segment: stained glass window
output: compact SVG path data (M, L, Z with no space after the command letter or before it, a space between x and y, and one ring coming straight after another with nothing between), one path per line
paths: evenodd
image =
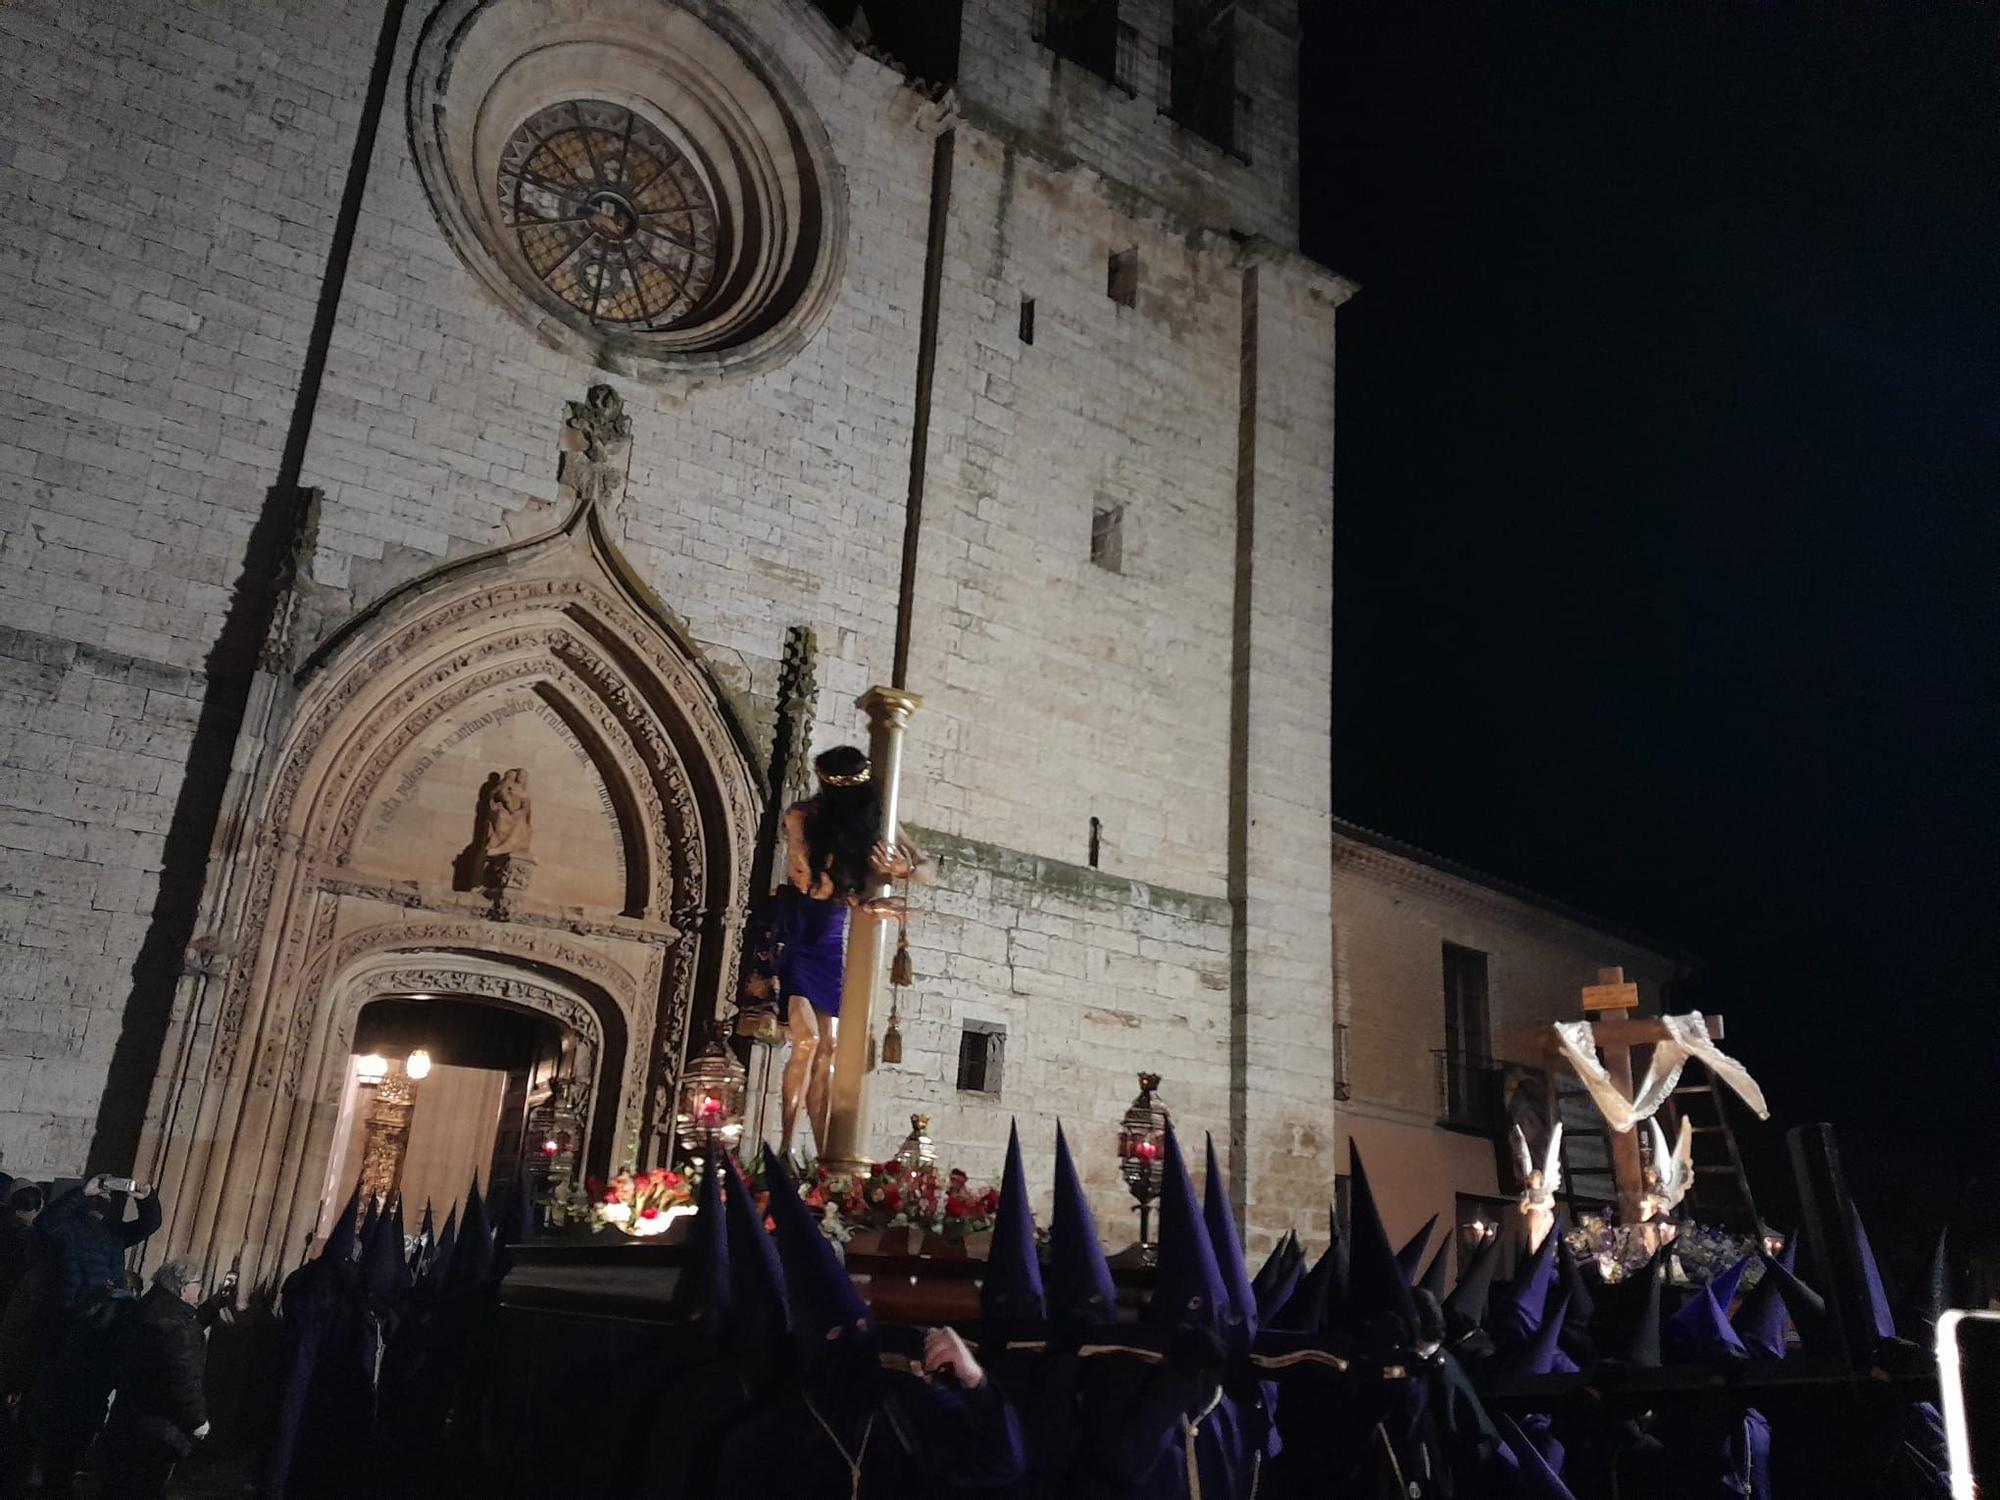
M624 106L597 100L576 100L549 106L522 122L501 154L496 183L500 210L532 273L559 297L598 325L621 331L650 332L677 326L699 310L716 277L722 230L712 198L689 158L660 129Z

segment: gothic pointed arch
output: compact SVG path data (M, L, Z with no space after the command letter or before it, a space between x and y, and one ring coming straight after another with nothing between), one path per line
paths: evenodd
M562 523L544 534L439 568L370 606L321 647L287 685L292 701L272 722L240 839L216 857L207 893L214 963L200 975L156 1101L157 1151L175 1248L221 1257L246 1247L265 1264L314 1225L355 1013L398 971L421 968L572 1022L604 1069L591 1102L603 1153L621 1164L648 1160L659 1103L676 1079L697 1015L711 1015L733 971L763 800L742 726L684 630L628 565L606 527L604 465L587 461L563 471L576 502ZM571 418L616 419L616 397L602 387Z

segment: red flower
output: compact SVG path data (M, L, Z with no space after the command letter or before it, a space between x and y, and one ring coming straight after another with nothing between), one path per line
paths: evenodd
M767 1233L776 1234L776 1228L775 1219L767 1215L764 1220L764 1227Z
M1000 1201L1000 1196L997 1189L990 1187L985 1190L981 1200L984 1210L990 1214L996 1212Z
M949 1176L951 1185L955 1188L964 1186L968 1180L967 1174L962 1169L951 1169Z
M879 1163L877 1170L880 1174L892 1178L899 1177L901 1172L901 1163L895 1160Z
M659 1185L666 1188L677 1188L682 1185L683 1179L681 1175L670 1170L663 1170L659 1175Z
M880 1202L891 1213L897 1212L900 1208L902 1195L899 1187L892 1183L883 1190L880 1196Z
M959 1218L964 1216L965 1210L963 1203L958 1198L954 1197L946 1202L945 1213L948 1218Z
M640 1211L639 1217L643 1220L652 1220L659 1216L660 1210L655 1207L646 1207Z
M593 1197L601 1196L605 1192L606 1186L604 1179L594 1176L588 1176L585 1181L586 1191Z

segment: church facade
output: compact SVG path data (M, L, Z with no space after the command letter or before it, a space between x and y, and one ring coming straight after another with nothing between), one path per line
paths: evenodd
M365 1107L383 1054L414 1105L410 1159L506 1176L551 1119L583 1172L660 1159L675 1080L733 994L745 906L768 870L771 810L811 749L860 738L859 694L895 681L925 700L909 729L904 818L939 873L915 898L900 1060L873 1068L874 1149L885 1154L920 1109L946 1161L991 1174L1014 1116L1039 1183L1063 1119L1113 1239L1130 1238L1111 1142L1140 1070L1157 1071L1182 1132L1225 1144L1255 1248L1325 1200L1335 1167L1330 678L1334 331L1349 285L1297 253L1296 16L1289 0L1215 8L1170 0L965 0L961 6L815 6L800 0L245 0L188 10L29 0L0 11L0 176L18 210L0 233L0 1068L0 1166L31 1177L126 1169L161 1185L171 1249L265 1274L294 1254L376 1143ZM425 1094L470 1102L451 1131L423 1141Z

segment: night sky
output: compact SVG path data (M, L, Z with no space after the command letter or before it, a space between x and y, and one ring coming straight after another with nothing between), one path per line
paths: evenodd
M1304 134L1305 248L1364 288L1340 313L1335 599L1336 808L1344 815L1692 950L1705 962L1696 1004L1729 1013L1731 1050L1767 1083L1779 1124L1831 1118L1849 1155L1880 1183L1898 1151L1918 1152L1934 1186L1957 1158L2000 1155L2000 949L1996 936L2000 642L2000 54L1992 18L1960 5L1607 4L1543 0L1308 0Z

